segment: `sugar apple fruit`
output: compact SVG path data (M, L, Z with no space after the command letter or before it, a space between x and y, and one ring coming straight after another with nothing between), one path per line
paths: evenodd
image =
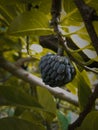
M62 56L57 55L49 53L50 54L47 54L41 58L39 65L40 70L43 81L46 85L50 85L51 87L62 86L71 81L72 81L75 76L76 72L74 67L68 57Z

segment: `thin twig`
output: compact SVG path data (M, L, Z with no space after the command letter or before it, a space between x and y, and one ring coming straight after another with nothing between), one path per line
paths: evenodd
M25 62L29 62L34 60L34 58L30 57L25 57L27 58L22 58L18 59L15 63L15 65L20 66L24 64Z
M59 27L60 16L61 10L61 0L52 0L52 5L51 12L52 18L51 22L51 26L53 26L54 30L54 31L56 34L58 38L58 42L57 46L58 44L58 49L57 54L61 56L63 55L64 51L63 47L60 45L60 41L61 43L59 36L61 33L61 31Z

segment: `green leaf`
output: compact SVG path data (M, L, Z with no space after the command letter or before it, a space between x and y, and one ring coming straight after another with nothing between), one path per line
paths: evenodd
M29 34L36 35L42 35L51 34L53 32L52 29L49 28L49 21L47 17L44 13L40 12L37 10L33 10L31 11L25 12L22 14L16 17L13 21L8 30L8 34L13 35L31 35Z
M5 50L3 51L10 49L8 50L12 49L18 51L19 51L23 48L21 48L21 43L18 41L20 40L15 37L11 37L4 35L0 35L0 47L1 45L0 51L1 51Z
M98 22L96 21L93 23L94 27L94 28L98 36ZM98 6L97 7L98 9Z
M77 130L98 130L98 111L93 111L89 113L84 120L82 124Z
M37 91L39 103L48 111L52 113L56 114L56 104L54 100L54 98L47 89L41 87L37 87Z
M55 116L54 114L47 111L37 110L36 109L32 111L23 111L25 112L22 111L21 115L20 115L22 119L24 119L28 121L30 121L33 122L31 121L41 123L44 121L47 121L47 123L51 123L53 120Z
M16 3L15 5L11 4L13 5L9 4L5 5L7 4L1 4L0 2L0 12L2 16L3 18L4 16L4 18L7 22L8 25L10 25L10 24L14 18L22 12L23 12L23 7L19 7L21 6ZM7 1L6 3L8 3ZM3 1L2 0L2 2L3 2ZM9 3L10 3L10 2L9 1Z
M43 116L44 120L45 120L49 123L52 122L52 121L56 115L56 104L54 100L54 98L47 89L41 87L37 87L37 90L38 100L41 105L42 107L43 105L43 108L47 111L45 112L46 111L41 112Z
M44 14L49 14L51 10L51 4L50 0L36 0L37 3L34 4L37 4L39 7L39 11L46 13ZM33 3L34 3L34 2L33 1ZM38 4L38 2L39 2L39 3Z
M43 119L40 113L41 112L35 111L24 111L20 116L22 117L20 118L31 122L36 122L34 123L38 122L36 123L42 123L43 121Z
M77 91L77 88L75 87L78 87L73 84L77 83L73 81L69 83L66 85L66 88L74 94L76 95ZM75 81L76 81L76 80L75 79Z
M31 107L42 108L40 104L34 99L36 98L33 98L33 97L29 95L20 88L13 86L0 86L0 105L13 105L27 107Z
M77 46L82 50L80 51L84 51L83 52L89 59L93 59L97 57L97 54L94 48L90 43L90 42L86 37L85 39L86 36L84 31L84 38L82 36L82 38L78 35L76 33L75 37L73 34L72 39L76 46ZM82 33L83 33L83 32L79 31Z
M78 34L78 36L79 36L83 39L88 41L90 44L90 38L84 25L82 25L82 26L77 32L76 30L76 34Z
M97 57L93 59L93 60L98 62L98 55Z
M68 118L70 117L66 117L61 111L57 111L57 115L60 126L61 130L68 130L68 127L69 123L70 123Z
M90 87L91 85L88 77L87 76L86 71L82 71L84 72L79 73L77 81L78 83L78 93L79 103L81 111L83 111L83 110L87 104L89 100L89 96L91 95L91 91Z
M61 19L61 22L63 26L68 26L73 25L77 26L83 21L79 12L74 2L72 1L74 0L69 0L71 1L67 0L66 1L64 0L63 1L63 8L64 6L65 16L64 13Z
M81 21L81 17L79 11L78 11L76 6L74 2L72 1L74 0L69 0L71 1L67 0L66 1L64 0L63 3L64 8L66 13L67 13L65 17L67 17L69 20L69 17L72 21L72 19L79 21ZM71 16L72 17L70 17L70 16Z
M84 1L88 1L88 5L92 7L96 10L97 13L98 11L98 4L97 0L86 0Z
M45 130L45 128L41 125L36 123L36 124L32 122L32 123L28 121L16 118L2 118L4 119L0 119L0 130Z
M74 2L73 0L68 1L70 0L63 0L63 6L66 13L65 14L65 18L64 16L62 20L65 24L70 25L77 25L77 23L79 23L83 21L79 11L77 8L77 7ZM98 5L97 0L85 0L86 4L87 4L91 7L93 7L97 12L98 10Z

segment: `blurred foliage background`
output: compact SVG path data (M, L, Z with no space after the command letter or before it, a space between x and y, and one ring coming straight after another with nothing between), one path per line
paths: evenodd
M94 82L98 80L98 56L92 44L80 14L73 1L74 0L63 0L62 3L61 19L59 25L62 30L63 36L71 39L72 43L69 43L70 50L70 54L75 58L82 63L87 66L91 66L92 68L97 74L85 70L83 66L80 66L74 63L77 71L77 74L74 80L63 87L63 89L71 93L77 97L79 102L79 106L75 106L67 101L61 100L59 98L55 98L48 90L37 85L28 83L19 78L16 77L9 72L0 67L0 129L3 130L35 130L35 129L42 130L68 130L68 125L74 121L78 117L80 112L84 109L94 88L93 87ZM40 58L49 52L56 53L55 51L46 47L43 47L40 41L40 36L48 37L47 36L55 35L53 28L50 27L49 22L51 19L51 0L9 0L11 1L4 0L0 0L0 57L3 56L7 60L12 63L16 63L23 58L27 58L31 57L31 59L24 62L20 67L30 73L40 78L39 63ZM98 123L98 113L97 100L95 106L95 107L91 113L87 116L82 125L78 130L97 130L98 128L97 121ZM98 4L97 0L85 0L86 3L95 9L98 15ZM98 22L93 22L97 35L98 33ZM56 42L54 46L57 46ZM65 56L67 54L65 50ZM0 61L2 64L2 59Z

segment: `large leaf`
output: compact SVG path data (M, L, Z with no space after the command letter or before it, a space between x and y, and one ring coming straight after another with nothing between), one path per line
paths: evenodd
M0 105L13 105L27 107L25 106L30 107L42 108L40 104L35 100L36 99L26 93L20 88L13 86L0 86Z
M39 102L43 107L46 111L46 112L43 111L42 113L44 120L48 121L46 122L51 122L56 115L56 104L54 100L54 98L47 89L39 87L37 87L38 100Z
M56 114L56 104L54 100L54 98L47 89L41 87L37 87L37 91L39 103L48 111L52 113Z
M0 3L0 12L3 18L4 17L4 18L7 21L7 24L9 25L15 17L24 11L24 8L22 4L18 4L17 3L13 5L13 4L8 4L8 2L6 2L7 4L1 4L3 2L5 3L5 1L3 1ZM10 1L9 3L11 3Z
M13 21L9 28L8 33L8 34L15 35L30 35L28 34L37 35L41 35L45 34L44 35L52 33L52 29L49 28L49 21L46 15L43 13L37 10L33 10L31 11L25 12L22 14L16 17Z
M28 121L16 118L2 118L4 119L0 119L0 130L45 130L45 126L44 128L42 125L35 123L32 122L32 123Z
M19 6L19 5L23 5L25 8L28 4L32 4L32 9L33 7L38 9L40 11L44 12L45 14L48 13L46 14L50 13L51 9L51 1L49 0L10 0L9 4L7 1L8 0L0 0L0 4L3 6L8 6L15 7L15 8ZM21 8L20 9L21 11Z
M4 6L0 5L0 13L5 20L8 25L10 25L8 24L12 21L13 17L10 15L9 10L7 6Z
M82 127L80 127L76 130L98 130L98 111L93 111L89 113L84 120L81 126Z
M90 82L87 76L86 71L81 72L78 76L77 83L78 81L78 91L79 103L81 111L83 111L83 110L87 104L89 100L89 97L91 94Z

